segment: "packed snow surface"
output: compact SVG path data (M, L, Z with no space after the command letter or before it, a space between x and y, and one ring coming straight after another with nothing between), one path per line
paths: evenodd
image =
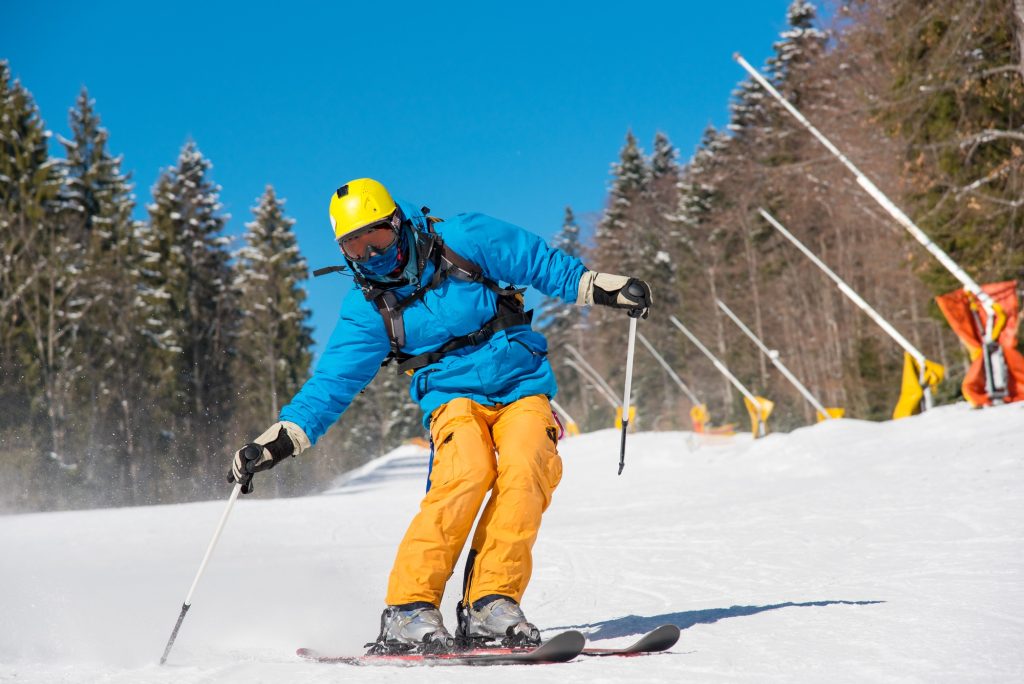
M1024 404L977 411L958 404L899 422L834 421L752 442L748 435L706 443L687 433L642 433L629 436L626 472L616 477L618 437L611 429L562 442L565 472L535 548L535 575L523 603L528 616L549 634L573 626L602 646L624 644L656 625L673 622L682 628L682 639L669 654L626 659L579 659L571 664L488 668L359 668L302 662L293 653L299 645L353 655L376 636L390 562L424 488L426 452L406 446L358 471L322 495L295 499L238 501L202 580L167 665L156 665L226 500L184 505L7 516L0 521L0 680L18 682L190 683L199 682L492 682L1021 682L1024 677ZM451 627L459 568L442 608ZM302 467L302 459L330 457L314 451L282 467Z

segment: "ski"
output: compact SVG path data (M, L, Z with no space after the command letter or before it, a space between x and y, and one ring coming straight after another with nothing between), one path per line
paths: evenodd
M665 651L675 645L680 637L680 628L673 624L665 624L649 632L629 646L622 648L584 648L581 655L598 657L605 656L633 656L661 652Z
M572 660L583 652L586 638L579 631L569 630L558 634L532 649L487 648L439 654L416 654L336 656L321 653L313 649L301 648L295 652L299 657L317 662L363 666L473 666L562 663Z

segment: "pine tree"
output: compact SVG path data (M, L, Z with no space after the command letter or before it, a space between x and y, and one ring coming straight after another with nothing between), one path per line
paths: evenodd
M646 192L645 220L641 226L640 241L648 247L642 265L642 270L637 273L657 282L667 297L663 302L669 308L674 308L674 297L671 293L674 289L675 268L670 252L678 235L678 220L677 211L680 187L680 168L678 162L678 152L664 132L658 132L655 137L650 162L650 180Z
M679 212L680 174L676 150L666 134L660 132L655 136L651 158L646 158L629 131L618 162L613 165L613 181L606 210L598 226L593 265L599 270L641 278L652 285L655 315L642 325L650 338L662 338L667 332L668 314L676 311L678 305L675 254L680 236ZM652 357L641 351L634 364L638 425L676 427L680 425L675 386ZM623 365L619 357L623 347L621 312L597 310L589 314L594 330L588 337L598 350L598 371L606 373L608 382L617 383L623 374ZM670 348L665 355L673 362L676 353Z
M606 210L596 229L594 259L596 268L616 273L627 272L636 260L632 256L637 247L636 236L639 215L643 208L643 198L649 184L650 172L643 154L632 131L627 131L626 141L621 150L619 162L612 165L613 179Z
M46 130L30 94L17 82L10 86L7 65L0 66L3 105L2 124L3 159L0 174L4 180L0 206L4 255L0 291L0 305L3 309L3 359L5 386L11 381L27 385L30 407L25 418L44 421L46 428L41 444L55 465L70 473L77 469L77 463L65 461L68 397L74 375L73 342L84 302L75 298L76 270L79 248L62 211L59 194L62 172L60 161L49 157L46 144L51 134Z
M752 145L768 130L768 115L766 111L769 95L764 92L763 88L752 79L746 79L738 85L732 94L732 101L730 105L730 120L727 127L733 138L740 142Z
M149 370L151 382L164 392L162 405L171 455L166 464L179 477L194 477L219 470L224 431L230 415L234 381L230 374L238 320L230 287L231 279L227 238L221 235L227 219L218 200L219 188L208 179L211 163L205 159L193 141L186 144L179 155L177 166L164 170L154 189L154 201L148 208L151 217L144 231L143 299L146 318L145 333L154 349Z
M708 233L710 218L718 205L722 175L721 168L729 151L731 138L727 134L719 132L712 126L708 126L703 133L702 138L694 155L681 174L680 188L676 220L682 227L681 238L682 246L694 254L709 240L714 240L716 236Z
M308 324L310 313L304 304L307 295L300 284L307 276L307 265L300 253L293 230L294 220L284 216L284 200L277 197L273 187L268 185L253 210L254 220L246 225L245 245L236 255L235 286L241 314L240 339L234 374L238 398L239 422L243 430L256 430L276 419L280 408L296 392L307 377L311 360L312 332Z
M658 131L655 136L650 166L652 181L654 185L664 182L667 186L674 187L679 178L678 152L664 132Z
M140 331L142 324L136 304L139 282L137 224L132 218L135 201L128 175L120 172L121 158L112 156L107 148L108 134L95 111L95 103L84 88L69 115L72 139L60 139L67 155L62 203L74 233L81 238L78 297L89 303L80 323L75 352L81 371L75 393L80 451L90 453L90 478L103 484L106 501L134 501L134 471L139 461L146 387L140 371L145 352ZM112 476L121 482L117 490L109 487Z
M8 62L0 60L0 433L6 437L3 479L17 503L31 503L32 479L43 472L54 478L74 471L74 463L62 470L63 405L49 402L60 389L66 362L63 325L67 322L59 306L66 293L68 278L60 262L69 255L59 221L60 162L49 157L47 145L50 134L46 129L31 94L16 80L12 83ZM46 452L53 458L43 461L39 457Z
M789 28L781 33L780 38L773 46L776 54L768 63L768 73L777 87L781 87L784 95L799 108L802 98L820 94L818 89L810 90L807 75L811 67L824 53L828 37L826 32L816 27L817 11L815 4L806 0L793 0L787 11L787 23Z
M24 319L19 310L28 304L29 294L45 272L38 268L41 254L47 247L39 242L59 191L60 177L59 163L49 157L47 146L50 132L46 130L30 93L16 79L12 84L9 66L6 60L0 60L0 246L3 266L0 270L0 358L8 375L0 385L9 389L16 385L15 365L25 363L22 353L29 344L25 338Z

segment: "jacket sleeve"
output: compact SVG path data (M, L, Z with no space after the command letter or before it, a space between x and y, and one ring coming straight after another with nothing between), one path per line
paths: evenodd
M481 266L490 278L518 285L530 285L546 295L559 298L568 303L576 303L580 279L586 269L581 260L549 246L540 236L517 226L479 213L469 213L456 216L462 230L444 231L444 238L454 251Z
M339 319L312 376L286 406L281 409L279 419L294 422L302 428L313 444L333 425L358 393L373 379L390 349L390 344L379 315L369 303L365 302L358 291L354 290L345 298Z

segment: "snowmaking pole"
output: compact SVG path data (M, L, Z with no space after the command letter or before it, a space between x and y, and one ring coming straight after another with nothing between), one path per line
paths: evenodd
M563 361L566 365L574 369L582 377L596 390L598 394L607 400L613 409L619 409L618 399L607 390L587 371L572 359Z
M683 332L698 349L704 353L713 364L750 403L756 409L760 408L760 403L754 395L729 371L727 367L710 352L691 331L689 331L673 314L669 319L679 330ZM758 437L765 437L765 429L764 422L758 418Z
M829 412L793 374L782 362L777 351L769 349L722 301L716 298L717 305L755 344L768 358L772 363L794 386L801 394L817 411L826 420L834 419Z
M684 382L681 378L658 352L642 333L638 333L637 337L650 353L693 404L696 406L701 404L700 400Z
M626 374L622 406L622 429L620 447L620 457L618 467L618 475L622 474L625 464L625 456L626 438L629 420L630 400L635 344L637 333L637 322L640 315L640 310L630 311L630 320L627 347Z
M604 390L610 395L614 397L615 393L611 387L597 371L590 365L579 351L572 344L564 344L565 349L569 351L580 365L588 371L592 378L601 385Z
M203 573L222 532L229 514L241 491L242 485L236 483L212 538L207 548L199 568L186 597L178 617L159 663L163 666L167 659L186 614L191 606L193 594Z
M751 77L768 92L831 153L854 175L858 184L866 192L921 244L978 300L986 314L982 353L986 378L986 392L995 405L1001 403L1007 394L1007 378L1008 372L1001 348L993 338L993 329L997 318L993 301L972 278L870 180L826 137L804 117L798 109L783 97L773 85L767 80L737 52L733 57ZM926 401L930 403L930 394L926 391Z
M933 408L933 402L930 386L926 380L926 360L924 354L913 345L844 281L780 223L776 219L763 209L759 209L760 215L775 228L827 275L847 297L877 324L918 363L919 371L919 381L923 389L926 410Z

